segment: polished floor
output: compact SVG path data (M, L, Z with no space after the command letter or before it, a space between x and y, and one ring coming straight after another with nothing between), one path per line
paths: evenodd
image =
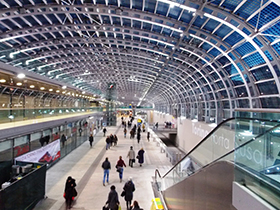
M101 131L96 134L93 146L94 147L90 148L88 140L61 160L47 171L46 184L46 198L37 204L34 210L57 210L66 209L65 202L63 194L66 177L71 176L76 179L78 195L73 205L72 209L91 210L100 210L105 204L111 185L115 185L118 193L122 209L126 209L126 205L124 199L120 194L125 183L131 176L135 186L136 190L134 194L133 200L137 200L142 208L146 210L150 209L154 195L151 183L156 170L154 169L158 168L162 174L172 167L165 153L161 153L160 149L155 141L151 140L147 142L146 133L142 133L142 138L139 145L136 139L124 138L123 130L120 126L120 119L117 126L108 127L107 135L116 133L118 137L118 145L113 147L108 150L105 149L105 138ZM130 146L133 146L136 153L142 147L145 151L144 157L145 161L141 168L137 162L133 168L129 167L127 155ZM104 187L102 182L103 176L103 170L100 166L107 156L113 168L110 171L110 177L109 184ZM124 178L121 184L115 166L119 156L122 156L127 166L124 170Z

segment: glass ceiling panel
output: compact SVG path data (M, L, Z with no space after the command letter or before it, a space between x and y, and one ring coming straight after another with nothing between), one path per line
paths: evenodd
M244 39L243 36L242 36L238 33L236 32L234 32L224 40L226 42L232 46L234 45L243 39Z
M280 8L273 2L270 4L262 10L260 16L258 12L253 18L249 20L249 23L255 27L260 28L264 25L271 21L279 16L280 12Z
M258 9L259 9L261 4L262 0L256 0L252 1L247 1L240 7L236 13L237 15L241 16L241 17L246 19ZM269 0L264 0L263 3L265 3Z
M132 8L133 8L137 9L142 10L142 6L143 0L132 0Z
M178 19L180 14L181 14L182 10L182 9L178 7L174 7L170 9L168 16L169 17L176 19Z
M156 1L157 0L145 0L145 6L144 10L150 12L152 12L153 13L155 9Z
M265 95L278 94L278 91L274 81L267 81L269 82L260 83L256 84L259 90L261 95Z
M156 13L161 15L166 16L167 14L167 12L169 8L169 4L161 2L158 2L157 6L157 10Z
M232 29L225 25L221 25L215 32L214 34L221 38L222 39L232 31Z
M256 81L258 81L268 79L273 78L273 76L271 72L270 71L266 65L265 67L263 67L256 69L252 70L251 73L254 77Z
M249 56L248 56L243 59L246 64L250 67L256 66L262 64L266 63L265 62L261 55L258 52L253 54Z

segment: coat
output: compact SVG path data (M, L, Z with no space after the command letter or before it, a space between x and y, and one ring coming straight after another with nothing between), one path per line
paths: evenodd
M144 163L144 155L145 151L141 149L141 150L138 151L138 161L140 164Z
M135 159L135 151L131 149L131 151L130 149L127 155L128 158L129 156L129 159Z
M132 201L133 197L133 192L135 191L135 187L133 182L131 181L127 181L123 188L123 189L125 192L125 198L124 196L125 201Z
M111 190L109 193L107 202L106 203L110 209L112 209L116 208L116 205L119 204L118 195L116 191L115 190Z

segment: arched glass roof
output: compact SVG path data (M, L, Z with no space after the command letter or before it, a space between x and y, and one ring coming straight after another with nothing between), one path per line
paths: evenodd
M211 118L216 121L232 116L234 108L279 108L280 101L279 97L280 85L279 80L280 30L280 8L276 1L258 0L249 1L243 0L213 0L209 1L165 0L0 0L0 7L0 58L2 62L37 73L58 81L71 84L93 94L105 95L109 83L116 83L118 99L126 104L154 105L157 110L171 112L176 108L177 114L207 121Z

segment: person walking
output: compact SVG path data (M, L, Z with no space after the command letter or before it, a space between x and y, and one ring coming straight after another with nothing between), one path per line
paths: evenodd
M65 186L64 193L64 197L66 201L66 208L69 209L72 207L72 202L77 195L77 192L75 188L76 186L75 179L74 179L70 176L69 176L66 181Z
M147 138L149 142L150 140L150 132L147 132Z
M143 210L142 207L141 209L137 201L135 199L130 209L131 210Z
M111 169L111 165L109 161L108 162L108 157L106 157L104 162L102 163L102 167L104 170L103 182L103 186L105 186L105 180L107 176L107 184L109 184L109 170Z
M131 176L125 184L123 188L124 192L125 190L125 194L124 198L126 202L127 210L130 210L131 202L133 198L133 193L135 190L135 186L133 182L132 183L132 179Z
M119 173L120 182L122 182L123 176L123 169L124 171L123 166L126 167L126 165L124 161L122 160L122 156L119 156L119 160L117 161L117 165L116 166L117 170Z
M106 204L108 204L108 208L111 210L118 210L118 207L120 203L118 197L118 193L116 192L116 188L113 184L110 188L110 191L108 195L108 200L107 198Z
M114 146L116 146L118 141L118 138L115 133L113 137Z
M107 130L105 126L103 129L104 137L105 137Z
M137 139L138 145L140 143L141 135L139 131L137 134Z
M90 146L91 148L92 146L92 144L94 140L92 133L89 138Z
M124 138L126 138L127 130L125 127L123 133L124 131Z
M107 136L106 141L105 139L106 143L106 150L110 149L110 143L111 145L110 141L111 143L110 136Z
M128 152L127 156L129 159L129 166L133 167L133 163L135 162L135 151L134 151L132 146L131 146L129 151Z
M140 164L140 168L144 162L144 154L145 152L142 147L138 152L138 157L137 155L138 159L138 163Z

